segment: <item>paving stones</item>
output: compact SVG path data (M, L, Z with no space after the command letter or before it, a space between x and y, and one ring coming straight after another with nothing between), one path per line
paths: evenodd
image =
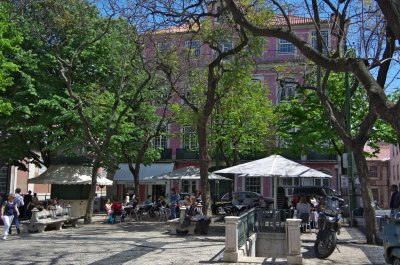
M76 228L68 228L58 231L47 231L43 233L32 234L22 233L18 235L10 235L7 241L0 241L2 251L0 264L90 264L97 265L110 264L114 265L123 264L137 264L141 265L154 264L159 265L170 264L183 265L202 264L223 264L223 252L225 244L224 229L223 224L218 223L210 225L209 235L179 236L169 235L167 224L156 222L126 223L110 225L99 223L103 218L93 218L94 223L90 225L80 225ZM338 249L327 260L319 260L314 257L313 248L315 233L302 234L302 240L303 264L309 265L314 264L384 264L383 253L383 248L378 246L370 246L356 242L348 231L356 228L344 228L342 232L338 237L339 241ZM261 264L287 264L281 260L268 259Z

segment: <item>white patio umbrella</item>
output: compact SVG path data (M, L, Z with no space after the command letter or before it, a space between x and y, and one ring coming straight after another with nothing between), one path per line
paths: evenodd
M331 178L332 176L306 166L295 162L285 158L279 155L272 155L265 158L242 164L220 170L212 172L218 174L237 174L246 176L261 177L274 177L274 208L278 207L277 206L277 179L280 177L303 177L307 178L311 177L326 178Z
M77 184L91 184L92 182L91 173L93 168L89 166L75 165L52 165L43 173L36 177L28 179L28 183L37 184L62 184L66 185ZM113 181L98 175L97 180L97 185L102 185L109 186L113 184Z
M158 180L196 180L200 179L200 169L196 167L192 166L188 166L190 167L187 167L171 171L172 172L164 173L159 175L147 177L140 181L144 183L148 182L152 182ZM231 179L216 174L210 173L208 175L209 180L226 180L231 181Z

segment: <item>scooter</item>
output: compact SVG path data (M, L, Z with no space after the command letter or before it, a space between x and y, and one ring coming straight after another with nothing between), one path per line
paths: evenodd
M332 254L336 247L337 243L337 238L336 234L340 234L341 208L347 206L339 206L343 203L343 199L337 197L328 196L326 199L325 206L319 214L318 219L318 231L316 240L314 246L314 250L316 257L320 259L324 259L328 257Z
M384 257L386 262L391 264L400 265L400 217L399 213L394 216L394 217L390 219L389 223L384 226L383 229L383 239L384 253Z

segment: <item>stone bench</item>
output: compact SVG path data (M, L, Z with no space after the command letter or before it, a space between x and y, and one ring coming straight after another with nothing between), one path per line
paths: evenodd
M23 225L24 229L23 231L26 232L34 233L36 232L40 233L44 231L47 227L51 226L53 227L54 226L56 230L61 230L63 225L67 220L66 218L61 218L63 219L42 219L38 222L33 222L32 224L30 220L19 222Z
M200 222L196 220L192 220L189 225L183 228L181 226L182 222L183 223L186 212L186 207L181 205L180 210L180 218L176 218L171 220L168 220L167 223L169 226L170 230L170 234L177 234L177 232L188 232L188 235L192 235L195 234L195 231L203 230L202 232L206 234L208 231L209 224L211 223L211 218L207 217L204 217L203 221L204 219L205 226L201 228L199 225Z
M56 230L61 230L64 224L69 224L73 227L76 227L79 219L83 219L83 217L73 217L66 215L57 216L55 211L50 211L44 210L40 211L34 207L32 210L32 216L30 220L23 221L19 222L23 225L24 229L23 231L33 233L37 232L42 233L48 227L55 227Z
M179 218L174 218L176 219L168 220L167 223L169 226L170 234L177 234L177 232L188 232L188 235L194 235L197 228L198 231L199 229L199 221L192 220L188 226L183 228L181 227L181 223ZM204 231L202 232L206 233L208 232L208 228L210 223L211 223L211 219L207 217L205 217L204 220L205 224Z

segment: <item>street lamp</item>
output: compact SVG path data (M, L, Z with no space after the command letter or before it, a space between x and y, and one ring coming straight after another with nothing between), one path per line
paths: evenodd
M351 190L349 192L349 201L350 205L349 209L350 215L350 219L353 220L353 212L356 206L355 195L354 175L353 164L353 154L351 148L352 147L346 146L347 152L347 158L348 162L347 173ZM345 100L346 108L346 131L349 137L351 137L351 119L350 102L351 94L350 96L349 77L349 73L345 71L345 77L344 82L346 94L346 102ZM345 41L344 43L344 49L345 55L347 52L347 45Z

